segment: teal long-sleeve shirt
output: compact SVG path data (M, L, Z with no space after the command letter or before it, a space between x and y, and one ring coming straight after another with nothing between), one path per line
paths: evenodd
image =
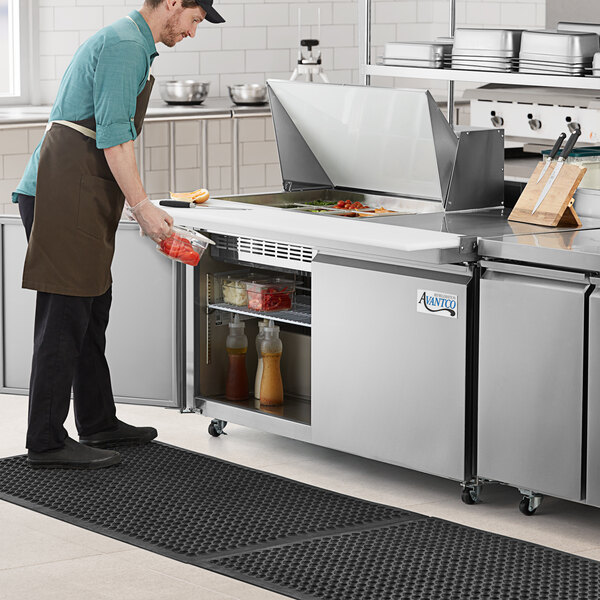
M96 123L96 145L98 149L112 147L135 139L137 135L134 124L137 97L144 87L149 76L151 64L158 55L150 28L139 11L132 11L128 16L100 30L80 46L63 76L49 120L80 121L94 116ZM31 196L36 196L37 174L42 140L33 153L27 165L23 176L13 196L14 203L18 193Z

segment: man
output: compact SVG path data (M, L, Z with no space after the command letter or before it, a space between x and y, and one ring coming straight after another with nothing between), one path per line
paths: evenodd
M145 443L158 436L154 428L132 426L117 420L105 350L105 336L111 301L111 266L116 228L126 199L143 233L158 242L172 235L172 218L148 200L137 170L132 140L140 133L154 78L150 74L150 67L156 55L156 41L171 47L188 36L193 37L200 21L225 22L208 0L145 0L143 7L95 34L78 49L62 80L43 141L34 152L13 198L18 204L29 242L24 268L23 287L37 290L33 360L30 386L27 443L29 465L35 468L100 468L120 463L120 454L101 447L119 443ZM72 388L79 443L69 437L64 427Z

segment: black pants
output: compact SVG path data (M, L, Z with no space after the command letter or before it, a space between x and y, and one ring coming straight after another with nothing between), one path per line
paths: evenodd
M108 324L112 293L111 288L104 294L97 297L79 297L37 292L33 356L29 397L29 418L26 445L28 449L37 452L63 447L67 432L64 427L70 404L71 388L73 392L75 419L79 435L85 436L113 428L117 424L109 370L105 355L105 332ZM18 199L20 212L28 240L32 229L35 198L21 194Z

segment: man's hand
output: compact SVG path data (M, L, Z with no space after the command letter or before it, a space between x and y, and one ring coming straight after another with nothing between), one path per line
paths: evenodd
M138 223L143 233L158 243L166 239L172 235L173 218L168 213L152 204L148 198L131 207L131 212Z

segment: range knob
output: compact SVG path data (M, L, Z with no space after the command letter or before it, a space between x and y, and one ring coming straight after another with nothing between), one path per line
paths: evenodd
M537 131L542 128L542 124L541 120L532 118L528 121L530 127L532 131Z
M581 128L580 124L577 122L571 121L570 123L569 121L567 126L570 132L573 133L580 130Z
M491 121L494 127L502 127L504 124L504 119L498 115L494 115L491 117Z

